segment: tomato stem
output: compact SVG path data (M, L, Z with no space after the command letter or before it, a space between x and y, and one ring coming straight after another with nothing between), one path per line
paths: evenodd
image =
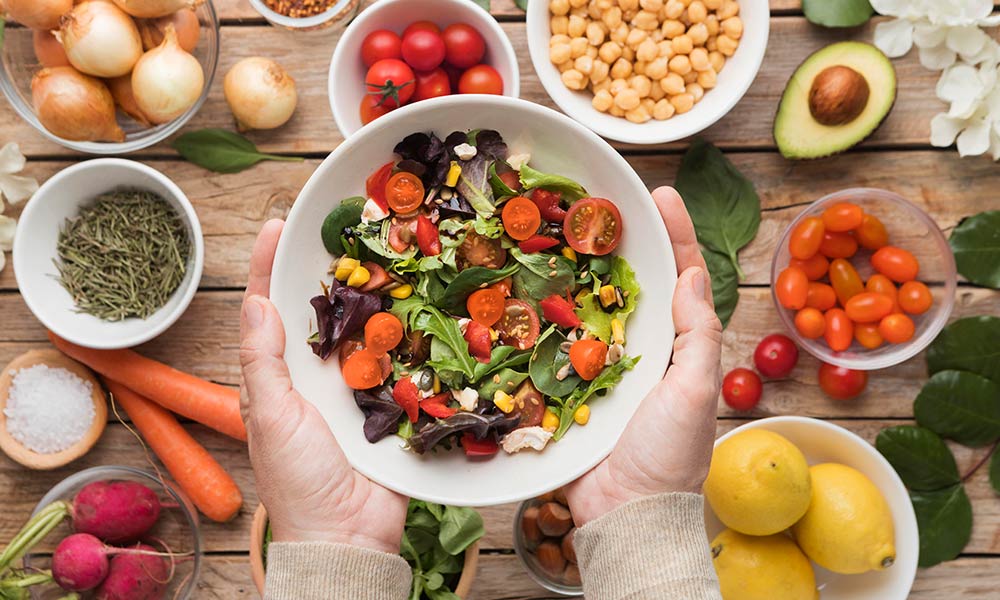
M368 91L367 95L376 95L380 97L378 106L382 106L388 98L392 98L397 107L401 105L399 96L399 92L408 85L414 84L414 80L410 80L397 86L391 79L387 79L383 85L368 85L369 88L374 88L378 91Z

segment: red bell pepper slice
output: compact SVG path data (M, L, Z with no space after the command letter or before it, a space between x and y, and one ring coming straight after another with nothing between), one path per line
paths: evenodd
M547 222L554 223L562 223L566 217L567 211L561 207L562 193L549 191L538 188L532 192L531 200L538 206L542 219Z
M497 454L499 447L498 443L494 440L490 438L480 440L476 438L474 434L470 432L465 432L461 438L461 444L467 457L485 457Z
M411 423L416 423L419 417L419 392L411 377L404 377L397 381L393 389L393 398L396 403L404 409Z
M468 344L470 354L480 362L485 363L490 363L492 342L489 331L489 328L475 321L470 321L467 326L463 336Z
M559 245L559 241L554 238L536 234L526 240L519 242L518 246L521 251L527 254L535 253L543 251Z
M542 309L543 315L545 319L562 327L569 328L573 328L579 326L582 322L575 312L575 306L566 299L558 295L554 294L542 300L539 304Z
M442 246L437 226L426 215L420 215L417 219L416 234L418 246L422 253L426 256L436 256L442 252Z
M421 400L419 404L420 408L426 413L432 417L440 419L445 419L455 414L457 410L447 405L451 398L451 394L446 392Z
M390 161L381 167L370 176L366 182L366 190L367 196L373 200L384 212L389 212L389 207L386 195L385 189L389 179L395 166L394 162Z

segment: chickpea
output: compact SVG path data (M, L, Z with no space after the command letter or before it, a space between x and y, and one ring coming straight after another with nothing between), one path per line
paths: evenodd
M708 12L706 7L702 0L695 0L688 6L687 13L688 18L693 24L702 23L707 18Z
M721 27L718 18L713 14L706 19L704 23L708 32L710 38L717 36L720 32Z
M570 4L569 0L551 0L550 2L549 9L552 14L558 16L563 16L568 14L570 9Z
M601 60L609 64L613 64L622 54L622 48L617 43L611 42L606 42L599 48L599 56Z
M611 30L613 30L617 27L622 24L622 11L620 7L615 6L603 12L601 19L604 24Z
M738 41L726 35L721 35L716 38L719 51L725 56L734 56L739 44Z
M616 5L616 2L613 0L591 0L591 5L595 6L601 10L607 10Z
M725 56L721 52L715 51L709 53L709 60L714 71L720 72L724 66L726 61Z
M570 17L575 16L582 18L589 18L589 13L587 7L578 7L576 8L571 8L569 15Z
M691 40L694 46L702 46L707 42L709 35L706 25L703 23L699 23L691 26L686 34Z
M585 55L593 59L598 59L598 49L593 46L588 46L587 50Z
M724 0L723 4L717 12L718 17L720 21L726 20L726 19L737 16L740 11L739 3L735 0Z
M673 52L672 45L672 41L668 40L663 40L657 44L658 48L658 56L662 58L666 58L668 60L673 57L675 53Z
M624 110L628 111L640 106L640 97L636 90L628 88L623 90L614 97L615 105Z
M632 29L629 33L626 39L626 45L634 50L649 37L646 31L639 29Z
M564 73L569 70L573 68L573 60L567 60L567 61L557 66L560 73Z
M615 79L623 79L629 77L632 73L632 63L631 63L623 57L617 60L610 69L610 76Z
M610 65L599 59L593 61L593 65L591 70L590 77L591 82L595 84L601 83L609 78L610 69Z
M583 36L586 32L587 22L583 17L573 15L569 17L567 34L574 38Z
M666 120L672 117L676 111L673 105L665 98L658 100L654 106L653 113L653 118L659 120Z
M705 47L710 53L718 50L717 37L711 37L706 41Z
M640 74L632 77L629 83L631 88L637 92L640 98L646 98L651 94L652 84L651 80L647 76Z
M675 53L685 55L690 53L693 48L693 43L690 37L686 34L675 37L672 41L672 46Z
M622 58L623 58L631 63L635 60L635 51L632 47L625 46L622 50Z
M556 45L561 44L570 44L571 38L564 34L554 34L550 39L550 48Z
M611 31L609 36L611 41L620 44L624 44L630 31L628 25L623 22Z
M624 11L637 10L639 6L639 0L618 0L618 4L620 8Z
M703 0L705 5L708 10L713 11L717 10L723 5L723 0Z
M698 74L697 84L706 90L714 88L717 83L717 74L715 70L710 67L708 70L702 71Z
M690 94L695 100L696 102L700 101L704 96L706 90L696 83L689 83L685 89L685 93Z
M666 76L669 71L668 63L668 59L664 57L660 57L647 64L645 71L646 76L653 80L659 80Z
M669 101L673 106L677 114L683 114L689 111L693 108L695 102L693 97L690 94L684 93L683 93L670 97Z
M575 59L575 58L585 55L588 47L589 47L589 43L586 38L580 37L576 37L571 40L569 45L571 53L571 58Z
M575 59L573 68L589 78L592 71L594 62L593 59L585 55Z
M595 94L603 91L607 91L610 95L611 80L610 78L606 78L598 83L592 85L592 89Z
M682 93L685 88L685 83L682 77L675 73L671 73L659 81L660 85L666 94L673 96Z
M743 34L743 24L741 19L737 16L722 21L721 26L722 32L727 36L734 39L740 39Z
M589 0L569 0L569 3L572 8L581 8L586 6Z
M574 90L581 90L586 88L586 79L583 73L575 69L570 69L562 73L561 78L564 85L568 88Z
M625 117L625 111L616 106L612 106L612 107L608 112L612 115L616 117Z
M634 123L644 123L648 121L652 118L646 108L640 105L633 109L625 112L626 119Z
M708 53L704 48L694 48L689 56L690 61L693 69L697 71L705 71L711 68L711 64L709 60Z
M558 65L563 63L571 59L571 52L569 44L558 44L550 48L550 59L553 64Z
M623 21L628 22L626 23L631 23L639 11L636 9L627 10L623 9Z
M633 75L642 75L645 73L646 63L642 61L636 61L633 65Z
M553 34L560 35L566 35L568 31L568 17L564 16L554 16L550 21L550 29Z
M599 47L605 40L605 32L598 22L592 22L587 25L585 32L585 35L590 45Z
M659 51L656 42L648 38L640 44L636 51L636 58L641 61L647 62L656 59Z
M666 39L672 39L684 34L687 28L678 20L668 20L663 22L661 28L661 32Z
M655 81L651 87L650 98L654 100L654 101L658 101L666 96L666 93L661 86L658 81Z
M698 72L693 70L683 76L683 78L685 85L691 84L697 81Z
M637 13L632 22L635 27L642 30L649 31L656 29L660 26L660 23L656 13L643 10Z
M662 32L658 27L649 34L649 38L656 43L660 42L664 39Z
M590 19L599 20L602 15L602 10L599 5L597 1L591 0L591 1L587 8L587 15Z
M664 8L664 13L667 18L672 20L676 20L684 13L685 7L683 3L679 0L668 0Z
M614 99L610 93L604 90L596 92L592 100L592 105L597 111L606 112L613 106Z
M670 71L682 76L690 73L692 69L690 61L688 57L684 55L677 55L670 60L668 64Z
M656 101L651 98L647 97L642 99L640 105L648 111L651 114L655 106Z
M617 78L612 80L609 88L609 92L614 96L616 96L620 93L628 88L628 82L623 78Z
M640 0L639 4L643 10L653 12L657 12L664 7L664 0Z

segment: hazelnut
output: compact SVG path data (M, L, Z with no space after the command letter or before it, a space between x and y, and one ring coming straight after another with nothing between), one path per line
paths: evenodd
M562 554L569 563L577 563L574 544L575 533L576 529L572 528L563 538L561 544Z
M540 506L537 518L537 526L544 535L552 537L558 537L567 533L573 525L572 517L570 512L567 508L556 502L549 502Z
M827 126L843 125L856 119L864 110L868 102L870 94L869 84L861 74L851 68L839 65L826 68L816 76L809 93L809 106L811 114L816 121Z
M537 560L541 569L553 577L558 577L563 573L566 563L559 545L553 541L546 541L539 545L535 552Z
M563 576L563 580L566 585L574 587L578 587L582 585L582 582L579 567L575 564L569 564L565 569Z
M539 511L538 507L531 507L526 509L522 515L521 527L524 538L529 544L533 546L541 542L544 537L538 527L538 515Z

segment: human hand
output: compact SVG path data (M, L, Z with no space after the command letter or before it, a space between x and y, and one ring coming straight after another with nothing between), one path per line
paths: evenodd
M241 407L248 434L249 451L260 499L267 508L274 540L280 542L338 542L398 554L407 508L407 499L370 481L351 467L324 419L315 407L294 390L284 358L285 336L279 314L268 298L273 260L284 223L278 219L265 224L256 241L251 258L249 280L242 309L240 357L245 388Z
M653 198L670 235L679 275L673 299L673 319L677 334L671 363L664 378L642 402L610 456L567 488L567 498L577 526L581 526L633 499L666 492L700 492L709 468L715 435L715 423L720 382L722 326L714 311L709 275L698 245L693 225L679 194L673 188L661 187L653 192Z

